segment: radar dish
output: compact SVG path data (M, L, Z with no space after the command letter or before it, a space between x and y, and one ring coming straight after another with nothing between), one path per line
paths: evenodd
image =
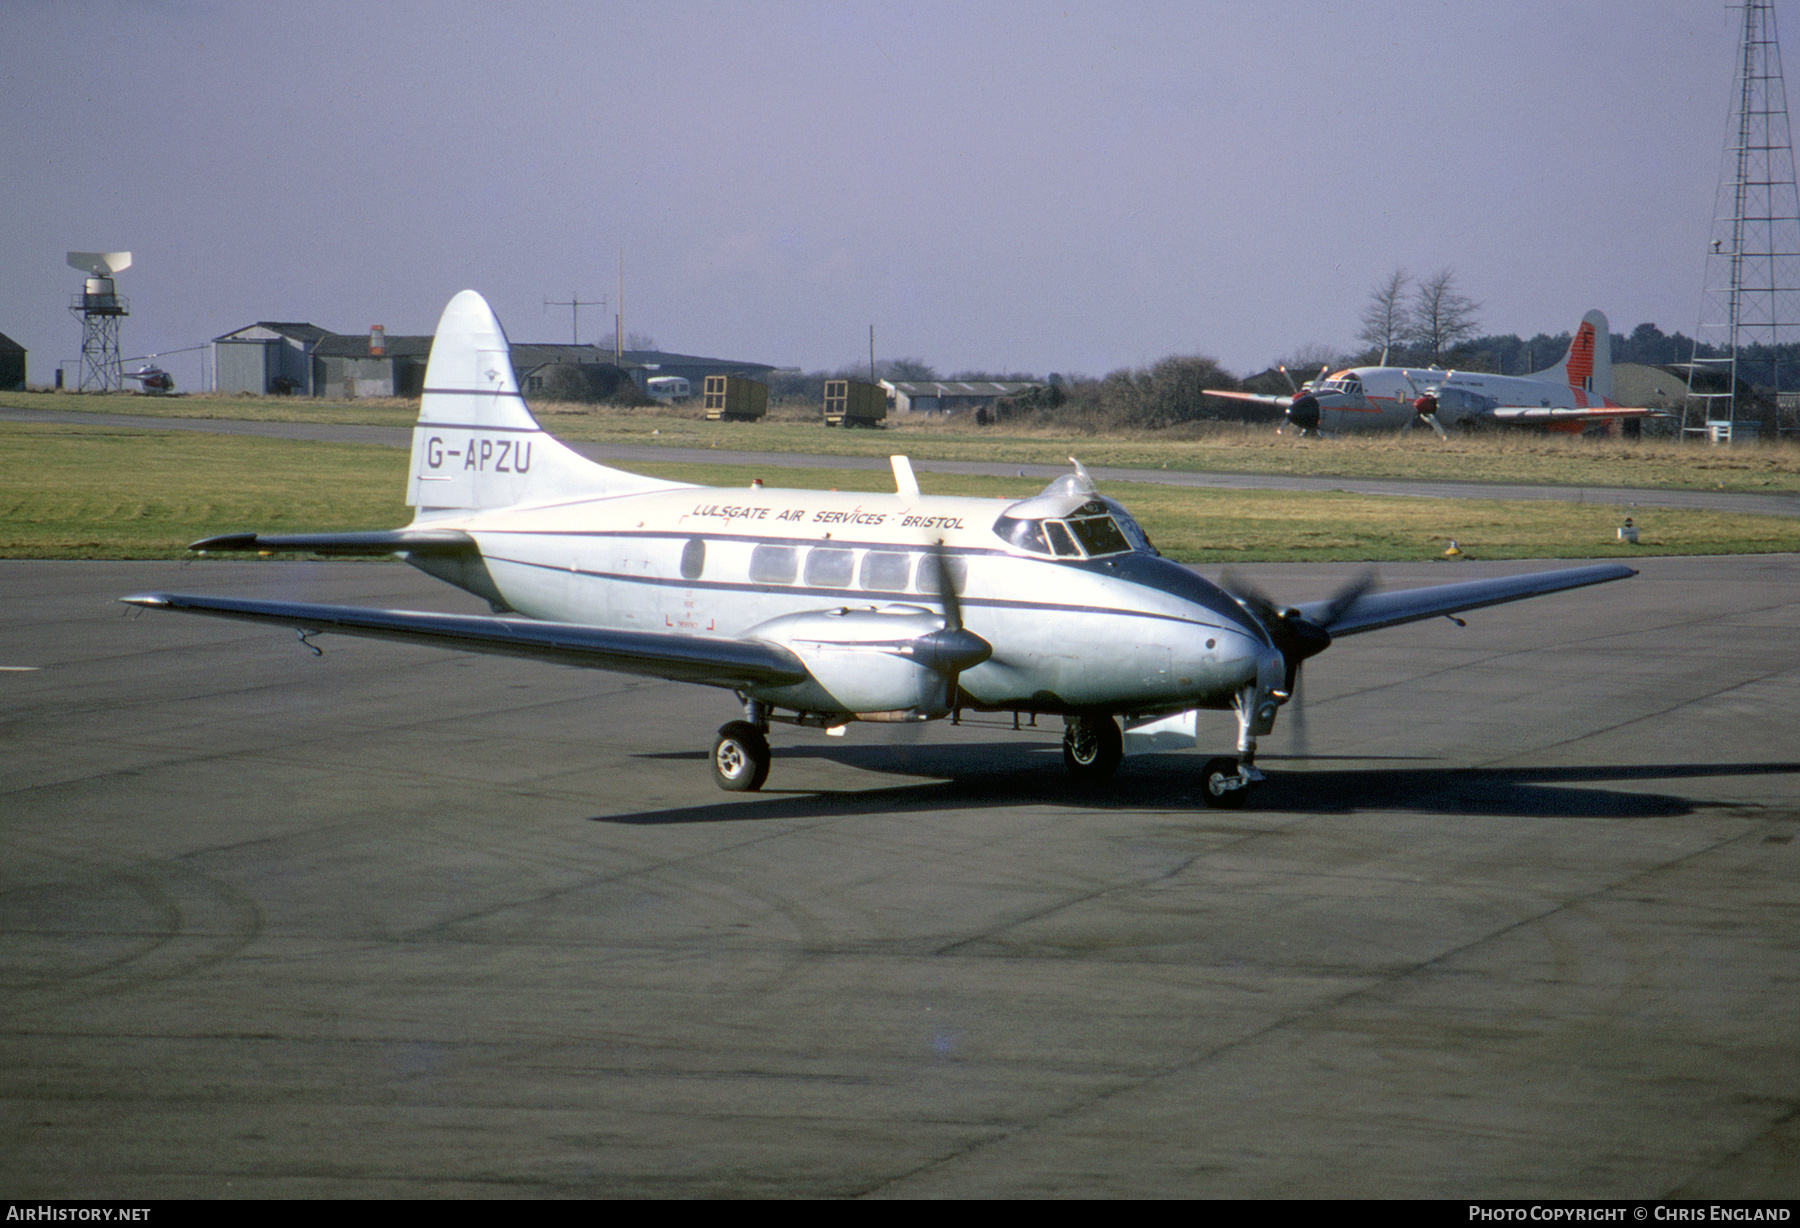
M68 252L67 261L69 266L95 277L106 277L129 268L132 263L132 254L128 252L76 252Z

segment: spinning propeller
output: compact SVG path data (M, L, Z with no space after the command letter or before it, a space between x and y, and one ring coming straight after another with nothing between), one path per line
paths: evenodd
M1253 584L1229 571L1221 575L1218 586L1242 606L1262 626L1281 655L1285 665L1284 689L1288 698L1299 699L1301 668L1305 660L1325 650L1331 643L1330 627L1342 618L1355 601L1373 588L1376 581L1375 571L1371 568L1360 573L1333 595L1317 619L1306 618L1297 608L1280 606ZM1303 703L1296 703L1294 723L1296 739L1304 756L1305 731Z
M991 643L964 627L959 594L947 553L940 540L932 549L929 556L934 572L935 585L943 608L944 625L942 629L919 637L912 642L912 653L915 660L944 676L946 684L944 707L954 710L960 672L985 662L993 653Z

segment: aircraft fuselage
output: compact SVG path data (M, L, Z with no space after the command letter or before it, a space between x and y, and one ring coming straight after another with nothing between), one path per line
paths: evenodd
M1415 401L1426 392L1436 397L1438 419L1446 428L1504 420L1504 412L1494 413L1501 407L1594 410L1615 405L1610 399L1572 385L1531 378L1456 371L1378 367L1349 369L1317 382L1310 390L1319 403L1322 429L1328 432L1391 430L1405 426L1416 416Z
M960 674L963 702L989 709L1152 713L1227 706L1274 652L1265 633L1221 590L1142 545L1091 557L1053 528L1043 546L1074 553L1043 558L998 537L994 525L1015 500L775 489L691 487L558 504L432 517L432 527L463 530L477 542L492 590L450 574L430 556L409 561L534 619L719 639L770 639L802 657L817 682L754 695L785 707L836 712L860 712L857 684L903 650L909 608L919 629L942 622L931 551L941 548L958 586L966 624L994 647L991 657ZM797 615L811 620L808 626L782 625ZM853 629L859 615L869 624L865 635Z

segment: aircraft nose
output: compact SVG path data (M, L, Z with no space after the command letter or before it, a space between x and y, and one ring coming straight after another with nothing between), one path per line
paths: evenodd
M1233 692L1258 680L1261 659L1270 649L1253 627L1227 625L1207 628L1190 645L1191 658L1179 671L1184 685L1193 686L1210 694Z

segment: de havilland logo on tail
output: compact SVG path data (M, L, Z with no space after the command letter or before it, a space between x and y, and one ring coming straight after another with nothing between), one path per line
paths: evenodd
M1271 405L1283 409L1285 424L1306 435L1409 429L1420 422L1446 437L1448 427L1516 426L1575 433L1610 422L1664 415L1664 411L1613 402L1609 328L1605 314L1595 309L1584 316L1561 362L1527 376L1508 376L1434 368L1370 366L1348 368L1307 382L1288 397L1209 389L1209 396Z
M742 714L720 728L711 761L716 781L727 790L757 790L770 770L769 730L777 723L841 733L851 721L921 721L977 711L1063 718L1065 765L1081 778L1102 779L1119 766L1125 743L1120 724L1195 744L1202 709L1235 714L1236 752L1204 763L1202 796L1213 806L1240 806L1257 779L1256 739L1269 733L1304 661L1346 635L1627 577L1633 569L1607 564L1377 594L1362 580L1325 599L1285 607L1252 590L1228 591L1160 555L1122 505L1100 493L1081 465L1026 500L924 496L905 457L893 457L894 494L704 487L639 476L588 460L542 431L517 388L503 329L480 294L465 290L446 306L431 350L409 467L410 526L382 532L275 535L235 533L195 542L196 551L299 551L330 555L392 555L488 601L492 615L458 615L160 593L122 598L133 605L276 624L308 636L332 631L706 684L736 694Z

